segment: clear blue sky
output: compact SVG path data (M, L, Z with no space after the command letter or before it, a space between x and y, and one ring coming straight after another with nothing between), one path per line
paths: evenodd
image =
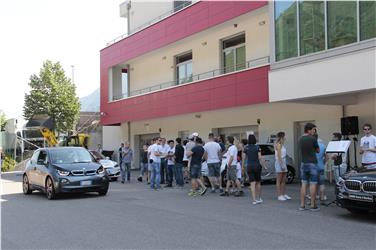
M99 50L105 47L106 43L116 37L126 32L126 19L119 17L119 4L125 0L2 0L0 4L0 22L1 28L0 51L0 68L1 72L0 91L0 110L4 111L9 118L22 116L22 111L24 95L29 90L28 85L30 74L38 74L44 60L48 59L60 62L66 71L66 75L71 77L72 73L71 65L74 65L74 81L77 87L77 94L81 97L89 94L99 87Z

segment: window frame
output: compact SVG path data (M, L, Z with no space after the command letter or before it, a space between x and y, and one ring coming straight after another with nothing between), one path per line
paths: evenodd
M225 73L229 73L244 69L246 68L247 59L246 58L246 36L245 32L241 32L222 39L220 40L221 60L221 64L222 72ZM225 53L229 51L233 51L234 55L234 66L233 64L234 69L231 71L227 71L226 68L227 68L225 65ZM244 47L244 57L245 59L244 64L244 68L240 69L238 69L239 65L236 63L237 59L237 55L236 50L239 48L241 48ZM224 48L224 43L229 40L240 36L244 36L244 43L238 44L230 47Z
M175 72L174 77L177 85L186 84L184 83L192 82L193 80L193 54L191 50L183 53L179 54L175 56ZM184 71L186 76L184 78L180 78L179 75L179 69L180 67L184 67ZM185 56L187 56L190 55L191 59L178 63L178 59ZM190 64L191 64L192 71L190 76L188 76L187 71L187 65ZM185 81L180 81L183 80Z

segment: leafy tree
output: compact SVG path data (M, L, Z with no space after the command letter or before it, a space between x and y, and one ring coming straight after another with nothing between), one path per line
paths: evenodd
M0 111L0 131L4 131L5 129L6 122L6 118L5 114L1 109Z
M75 123L78 119L80 110L80 105L78 97L76 95L76 88L69 78L66 77L63 69L59 62L55 63L48 60L44 62L42 67L38 76L34 74L31 75L29 85L31 89L30 93L25 95L25 101L23 111L25 120L31 120L36 115L47 115L54 119L56 126L56 130L59 132L67 132L73 129Z

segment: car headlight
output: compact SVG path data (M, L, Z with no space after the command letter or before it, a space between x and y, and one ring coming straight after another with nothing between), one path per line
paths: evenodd
M102 165L99 169L98 167L97 173L99 174L103 174L105 171L104 167Z
M71 173L69 171L61 170L57 170L58 175L63 176L67 176Z
M345 181L342 177L339 177L336 183L338 186L343 186Z

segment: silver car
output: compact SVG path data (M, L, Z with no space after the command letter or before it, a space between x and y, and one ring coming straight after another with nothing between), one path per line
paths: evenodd
M118 181L117 180L120 175L120 167L117 162L111 160L107 157L106 157L102 154L96 151L90 151L93 155L96 160L103 166L106 171L108 176L110 180L114 181Z

